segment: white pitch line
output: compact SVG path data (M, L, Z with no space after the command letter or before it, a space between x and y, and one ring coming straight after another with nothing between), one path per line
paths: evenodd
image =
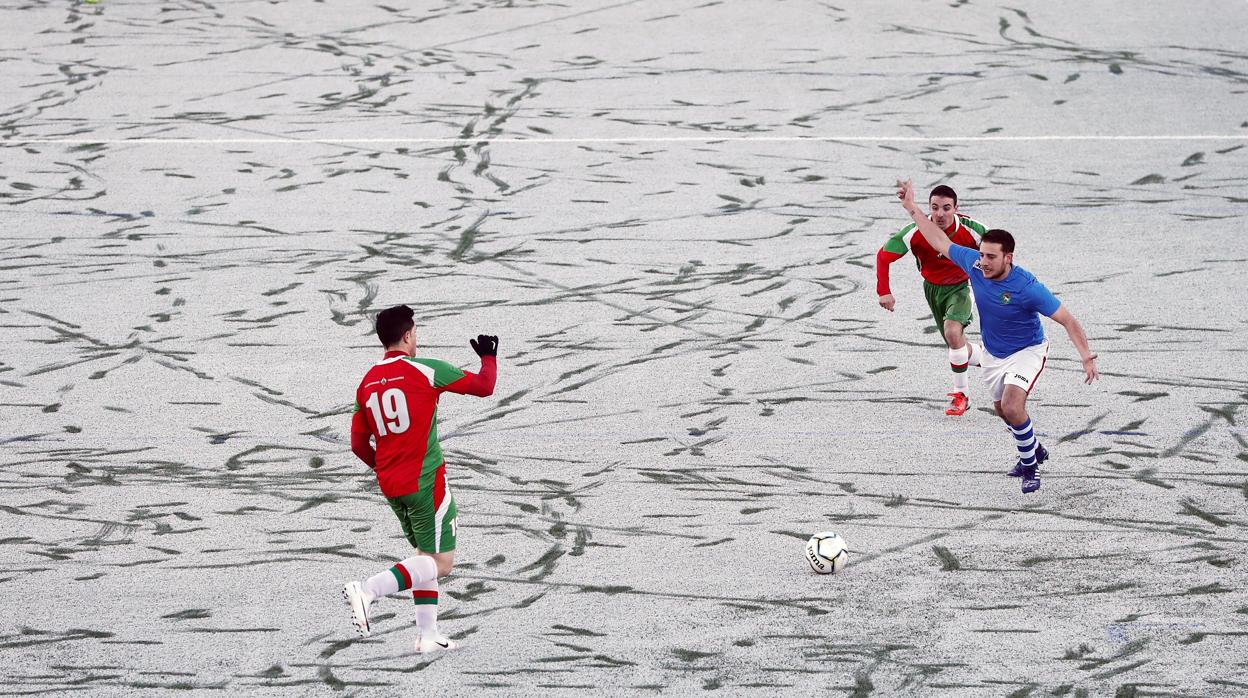
M1248 134L1197 134L1193 135L1107 135L953 136L871 136L853 135L831 136L722 136L543 138L490 137L476 138L263 138L223 138L209 139L147 138L118 139L112 138L22 138L0 139L0 145L42 144L63 145L89 145L96 144L119 145L252 145L275 144L446 145L471 145L481 143L534 144L715 143L830 142L893 143L1005 142L1170 141L1248 141Z

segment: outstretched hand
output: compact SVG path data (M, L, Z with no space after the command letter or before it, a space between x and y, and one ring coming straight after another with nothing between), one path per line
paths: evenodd
M907 211L915 209L915 184L909 178L905 181L897 180L897 199L901 199L901 207Z
M1082 359L1082 364L1085 371L1085 384L1090 384L1099 377L1099 372L1096 366L1096 360L1099 355L1092 353Z
M471 339L469 341L471 347L480 357L491 356L496 356L499 340L498 336L492 336L483 334L478 336L475 340Z
M896 182L897 190L897 196L901 202L904 209L911 213L916 207L914 199L914 190L911 178L904 181L899 179Z

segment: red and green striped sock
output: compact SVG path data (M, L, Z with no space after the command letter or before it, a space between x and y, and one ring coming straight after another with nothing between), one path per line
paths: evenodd
M959 348L948 350L949 359L954 381L954 392L962 393L966 393L968 389L968 379L966 373L971 353L968 346L965 345Z
M439 637L437 626L437 614L439 597L437 580L433 579L414 586L412 590L413 598L416 608L417 624L423 636L432 637Z
M386 596L408 589L430 580L436 580L437 570L436 564L430 556L418 555L398 562L388 570L372 576L363 583L364 591L375 598Z

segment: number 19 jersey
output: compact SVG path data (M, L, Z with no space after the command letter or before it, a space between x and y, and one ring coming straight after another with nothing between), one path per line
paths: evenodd
M397 351L389 352L366 373L357 390L352 425L352 432L372 434L376 442L375 470L382 493L388 498L401 497L432 487L437 469L443 465L443 456L437 433L437 410L439 398L448 387L465 377L465 372L442 360L411 357Z

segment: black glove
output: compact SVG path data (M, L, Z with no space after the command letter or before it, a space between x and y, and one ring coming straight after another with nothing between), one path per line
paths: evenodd
M470 345L473 349L480 357L491 356L497 356L497 351L499 339L497 336L483 335L479 335L476 340L470 339Z

